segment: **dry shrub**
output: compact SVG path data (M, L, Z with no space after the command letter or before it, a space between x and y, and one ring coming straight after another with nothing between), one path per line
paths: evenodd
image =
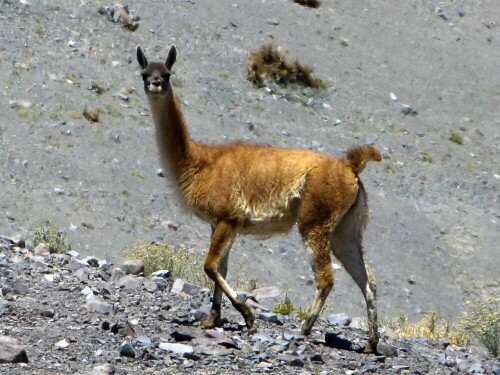
M437 313L432 311L430 311L423 316L421 320L415 323L409 323L407 315L401 315L398 320L398 321L394 328L397 334L401 337L424 337L433 340L449 340L450 343L457 346L466 346L470 344L470 335L457 327L452 325L448 320L438 320Z
M203 286L207 286L211 284L207 276L204 274L200 260L191 252L187 250L174 249L165 244L149 243L139 243L136 247L124 249L123 253L126 259L141 259L144 263L144 272L146 276L158 270L169 270L174 278L179 278L196 285Z
M304 6L314 8L318 8L320 4L320 1L316 0L293 0L294 2Z
M313 68L301 64L297 61L291 63L287 61L286 54L281 46L276 47L272 44L263 45L256 51L250 52L248 59L248 72L247 79L255 85L261 87L265 85L266 80L271 80L283 86L286 86L292 83L300 84L304 86L316 88L324 88L324 82L318 79L312 77Z
M466 302L466 306L470 310L461 320L461 324L464 328L464 330L477 338L486 348L492 357L496 357L500 355L500 296L494 296L483 302L479 300Z
M50 220L47 220L46 222L36 225L31 228L32 242L33 249L37 246L42 243L46 245L50 253L62 253L71 250L71 246L68 238L66 233L60 230L57 225Z

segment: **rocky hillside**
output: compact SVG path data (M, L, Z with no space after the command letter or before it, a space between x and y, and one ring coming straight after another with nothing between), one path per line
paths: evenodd
M415 320L430 309L453 319L463 314L465 300L499 294L499 149L500 37L498 0L418 0L398 2L387 0L323 1L317 9L306 8L288 0L244 1L208 1L176 0L165 2L138 0L128 4L131 14L141 17L123 25L110 10L115 4L92 0L73 2L58 0L4 0L0 2L0 80L2 84L0 107L0 235L17 240L26 239L31 225L50 219L68 234L73 250L119 264L123 249L140 241L165 243L203 255L209 243L210 227L183 211L170 183L158 175L159 164L151 118L135 59L135 46L140 43L150 58L164 59L171 43L177 44L178 56L172 81L181 100L192 138L210 144L238 140L309 149L339 156L352 144L372 143L383 152L383 163L369 165L361 175L370 197L371 219L364 239L367 258L377 273L380 316L393 318L403 311ZM230 256L229 282L234 283L255 279L258 287L277 286L285 290L296 306L307 308L314 293L312 274L298 234L294 232L267 240L239 237ZM290 58L311 66L327 88L313 90L300 88L256 87L246 80L248 53L269 42L283 47ZM342 268L336 267L336 286L327 303L330 311L355 317L365 315L362 295ZM86 327L99 336L85 343L91 350L101 339L110 344L116 338L98 330L99 323L75 310L68 315L67 327ZM49 294L38 302L80 297L80 290L60 290L58 284L51 288L40 287L44 293L60 293L58 298ZM170 332L153 318L148 335ZM18 319L44 319L27 308L28 316L20 309ZM76 328L63 340L79 339L81 331ZM116 350L111 344L101 350Z
M59 255L48 254L42 245L32 252L3 237L0 246L0 374L82 374L94 375L117 374L248 374L252 373L309 374L354 374L375 373L398 374L462 374L477 373L500 374L500 360L489 359L479 348L458 348L443 342L431 342L425 339L399 339L389 328L380 327L381 341L378 355L362 353L367 341L367 331L349 326L352 320L344 314L333 314L319 320L310 337L299 335L300 321L291 316L282 316L268 311L282 297L278 288L262 288L247 296L258 314L257 332L242 332L241 317L228 303L224 306L225 323L222 329L203 330L196 324L210 308L208 291L175 278L169 271L160 271L147 278L139 276L142 271L140 262L129 262L116 266L94 257L81 255L75 251Z

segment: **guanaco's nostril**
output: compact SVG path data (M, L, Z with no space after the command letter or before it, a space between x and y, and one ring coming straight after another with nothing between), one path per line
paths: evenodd
M161 82L158 80L156 80L151 83L153 86L159 87L161 86Z

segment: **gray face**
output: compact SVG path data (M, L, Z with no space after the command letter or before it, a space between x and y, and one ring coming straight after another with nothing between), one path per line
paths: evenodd
M169 85L169 81L171 74L164 64L154 62L149 64L146 68L142 70L141 75L143 79L144 85L144 89L147 94L164 94L168 91Z

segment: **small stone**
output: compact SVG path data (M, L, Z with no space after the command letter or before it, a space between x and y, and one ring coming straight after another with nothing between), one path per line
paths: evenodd
M277 314L276 313L268 312L263 312L265 313L261 313L258 315L258 319L279 325L283 325L283 322L281 322Z
M144 263L142 260L138 259L131 259L123 262L119 267L120 268L128 275L139 275L144 274Z
M91 374L94 375L114 375L116 372L116 370L114 366L110 364L103 364L94 367Z
M35 255L44 255L49 253L49 251L48 246L44 243L40 243L35 247L34 252Z
M96 312L106 314L110 314L115 312L115 307L112 305L105 302L100 301L94 294L88 294L86 300L87 298L86 306L89 312Z
M273 342L274 340L271 336L265 333L257 333L252 336L251 340L255 342Z
M117 285L125 289L126 290L137 290L141 288L142 284L142 283L141 279L131 275L126 275L120 279L116 282Z
M346 339L342 338L337 335L333 333L326 333L325 336L325 344L330 347L337 349L346 350L351 350L352 348L352 342Z
M177 354L193 353L194 351L193 347L190 345L181 344L177 343L159 343L159 348L165 351L171 352Z
M44 310L40 312L41 316L49 318L53 318L55 316L55 312L52 310Z
M29 287L27 283L20 279L16 279L12 285L12 292L15 294L21 295L25 295L28 294L29 291Z
M398 352L396 347L395 346L380 342L377 346L377 352L381 355L387 357L396 357L398 356Z
M201 289L197 286L192 284L187 283L180 279L176 279L173 284L172 286L171 293L178 294L185 293L185 294L193 296L198 294L199 293Z
M62 339L54 344L55 347L63 349L69 346L70 344L68 340L66 339Z
M7 336L0 336L0 364L5 363L29 363L26 351L23 347L19 345L17 340L11 337Z
M151 340L148 336L140 335L142 336L138 336L134 341L136 343L140 345L146 346L144 345L149 345L153 342Z
M326 319L328 323L332 326L338 326L345 327L350 325L352 321L350 317L343 313L339 313L341 314L333 314L329 315Z
M267 22L268 25L275 26L277 26L281 23L276 19L268 19Z
M124 341L121 346L119 352L121 357L122 356L131 358L135 358L136 357L136 353L133 347L132 346L128 341Z

